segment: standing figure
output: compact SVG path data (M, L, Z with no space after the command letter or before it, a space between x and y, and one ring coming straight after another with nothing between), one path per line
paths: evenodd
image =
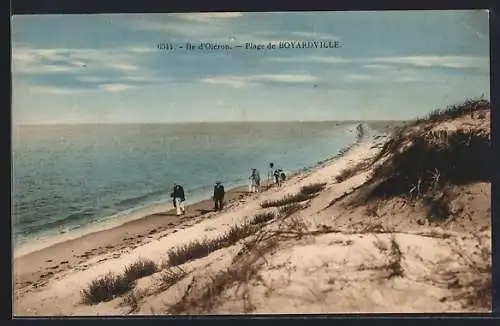
M274 172L274 179L275 183L278 187L281 186L281 174L282 170L278 168Z
M286 179L286 175L283 170L280 170L280 178L282 184Z
M268 187L272 185L272 183L275 183L274 172L274 164L272 161L270 164L269 162L268 178L268 182L269 186Z
M256 169L254 169L255 188L255 192L259 192L260 188L260 175L258 170Z
M214 205L214 209L215 211L222 210L223 206L225 191L224 187L220 181L217 181L214 187L213 195Z
M184 190L182 186L176 183L175 182L174 187L171 196L173 199L174 207L176 208L176 212L177 216L179 216L185 214L184 201L185 203L185 195Z
M251 193L256 192L256 169L252 169L249 178L249 192Z

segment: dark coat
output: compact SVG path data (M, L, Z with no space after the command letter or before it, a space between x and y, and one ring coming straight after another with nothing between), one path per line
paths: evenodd
M185 196L183 187L180 185L176 185L173 190L171 194L171 197L173 197L175 201L175 198L180 198L181 201L185 201Z
M214 186L214 190L213 195L214 199L223 199L223 198L225 194L225 190L223 185L221 184L217 184Z

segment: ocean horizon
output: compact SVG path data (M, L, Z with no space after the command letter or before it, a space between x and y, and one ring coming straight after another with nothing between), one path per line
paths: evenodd
M318 162L331 157L356 140L355 123L337 121L305 122L244 122L165 123L75 124L30 125L14 126L12 137L13 159L13 241L15 248L52 237L79 232L111 222L118 222L128 214L141 209L170 202L170 192L174 182L182 184L186 190L188 204L210 197L213 185L216 180L222 181L227 189L247 184L248 176L252 168L258 168L262 179L267 178L267 168L270 161L289 173L313 166Z

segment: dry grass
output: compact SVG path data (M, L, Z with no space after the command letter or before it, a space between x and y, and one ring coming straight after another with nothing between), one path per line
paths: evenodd
M326 184L327 183L314 183L312 184L306 185L301 187L300 192L302 194L307 195L305 196L313 195L317 193L322 191L325 188Z
M152 275L158 271L158 267L152 260L146 259L139 259L139 260L125 267L124 273L124 277L128 279L135 280L148 276Z
M182 268L178 267L174 267L164 270L159 276L159 284L160 282L159 288L161 291L165 291L188 275Z
M269 201L264 201L259 205L263 208L278 207L295 203L301 202L306 200L311 199L311 195L307 195L302 193L296 193L298 194L291 195L287 195L280 199L272 201L268 200Z
M266 222L274 218L274 213L260 213L250 220L245 221L243 224L233 226L223 235L213 239L196 240L185 245L176 248L169 251L167 261L169 266L177 266L191 260L202 258L219 249L236 244L238 241L247 237L259 230L264 224Z
M308 200L314 197L323 190L327 183L313 183L315 184L306 185L302 187L298 193L291 195L286 195L282 198L277 200L271 201L264 201L259 205L263 208L278 207L291 204L298 203Z
M431 143L422 135L415 135L407 150L400 154L393 156L389 163L376 168L373 177L379 181L371 190L368 198L384 198L396 196L405 196L411 199L420 198L425 194L439 189L446 184L464 184L475 181L489 181L491 177L491 150L490 141L486 136L473 134L463 131L447 136L445 145L441 143Z
M424 130L414 128L415 124L433 121L442 121L459 117L467 113L473 113L479 110L491 109L490 102L480 99L472 99L458 105L453 105L444 110L436 110L424 119L398 131L384 146L381 153L375 158L375 162L383 156L389 155L393 158L376 168L373 179L379 181L373 188L371 197L380 197L406 195L416 197L447 183L462 184L474 181L491 181L492 165L491 145L489 133L459 130L450 134L445 131L437 132L431 131L433 124L424 125Z
M273 212L264 212L256 214L251 222L253 224L261 224L271 220L275 218L275 213Z
M302 205L301 205L297 203L293 203L280 207L278 210L278 214L280 218L285 218L289 216L302 209L303 208Z
M128 279L122 275L116 275L112 273L109 273L104 276L96 279L91 282L86 289L81 290L82 302L89 305L95 304L101 302L105 302L110 301L119 296L124 294L133 288L135 284L134 283L135 280Z
M140 278L154 274L158 269L156 265L153 261L145 259L139 259L138 261L127 266L122 274L118 275L111 273L105 275L92 281L86 289L81 290L82 302L89 305L112 300L117 297L124 294L132 289L135 285L135 281Z
M416 119L413 124L414 125L430 121L442 121L459 117L468 114L473 115L477 111L488 108L491 108L491 104L486 100L482 98L472 98L474 99L469 99L462 103L458 104L451 105L447 107L443 110L439 109L434 110L426 116L421 118Z
M429 208L429 218L437 221L446 219L450 213L447 204L448 198L441 192L447 185L458 185L481 181L490 181L493 173L491 143L489 131L477 130L436 131L432 129L435 124L427 124L420 128L414 128L413 124L403 129L384 145L383 149L374 161L378 160L384 156L389 156L388 160L376 167L371 180L363 186L361 190L353 201L360 206L374 200L396 197L406 198L410 203L421 199ZM489 102L481 100L469 100L462 104L451 106L443 111L438 110L428 116L425 121L440 121L455 118L463 115L468 112L472 113L490 107ZM350 175L350 170L341 173L340 179L344 179Z

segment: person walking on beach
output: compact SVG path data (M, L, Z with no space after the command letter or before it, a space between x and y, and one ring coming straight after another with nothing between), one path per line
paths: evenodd
M274 179L275 183L279 188L281 185L281 180L282 180L281 176L282 170L278 168L274 172Z
M257 176L256 169L252 169L249 178L249 192L252 193L257 191Z
M277 183L275 182L274 171L274 164L275 163L271 162L269 163L268 178L269 188L273 183Z
M225 191L224 187L220 181L217 181L214 187L213 195L214 205L214 211L218 211L223 209L223 206Z
M258 170L256 169L254 169L255 188L255 191L258 192L259 192L260 188L260 175Z
M182 186L176 183L175 182L174 187L171 196L173 199L175 209L176 207L176 212L177 216L179 216L185 214L184 201L185 203L185 195L184 190Z

